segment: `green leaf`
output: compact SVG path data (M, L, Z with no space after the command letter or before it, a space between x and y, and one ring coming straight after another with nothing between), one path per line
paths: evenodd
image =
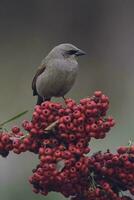
M15 120L20 117L24 115L29 111L27 110L25 111L24 111L11 118L10 119L5 121L6 122L2 122L0 125L0 128L6 124L14 120Z

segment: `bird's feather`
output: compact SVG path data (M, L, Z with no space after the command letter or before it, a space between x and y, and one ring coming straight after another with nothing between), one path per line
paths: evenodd
M33 76L32 84L33 96L38 95L36 87L36 83L38 76L42 74L44 71L46 67L45 64L41 64L38 68L36 73L34 77Z

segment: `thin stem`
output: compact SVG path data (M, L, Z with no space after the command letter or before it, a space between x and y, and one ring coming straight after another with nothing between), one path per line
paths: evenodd
M59 120L56 121L51 124L46 128L45 127L45 131L50 131L51 130L58 124Z
M3 128L1 127L8 123L20 117L28 112L28 110L25 111L20 113L13 117L8 120L5 121L0 124L0 128Z

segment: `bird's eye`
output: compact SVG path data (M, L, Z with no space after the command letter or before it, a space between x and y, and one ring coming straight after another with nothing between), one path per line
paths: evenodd
M66 52L68 53L66 54L70 55L73 55L77 53L77 50L70 50Z

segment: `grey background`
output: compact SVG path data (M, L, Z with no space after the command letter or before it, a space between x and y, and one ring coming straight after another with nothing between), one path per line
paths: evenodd
M3 121L18 113L27 109L30 110L28 114L15 122L18 125L24 118L30 119L36 100L32 95L31 86L31 81L38 65L43 57L56 45L65 42L72 43L87 52L86 56L79 59L80 68L78 77L73 89L69 92L67 96L78 100L83 97L90 95L96 90L101 90L110 97L111 106L109 112L116 120L117 124L108 135L106 139L102 140L93 140L90 145L93 152L99 150L105 150L109 148L114 151L116 147L122 144L127 144L129 139L134 137L134 89L133 91L134 80L134 0L128 0L64 0L32 0L26 1L10 0L0 0L0 89L1 93L0 104L0 121ZM30 153L26 153L20 156L15 155L11 153L7 159L0 158L0 195L2 200L18 200L28 199L37 200L54 199L59 200L64 199L60 194L52 193L46 197L37 195L32 192L30 184L28 182L28 176L32 174L32 170L38 162L37 156ZM10 128L14 124L10 123L6 128ZM58 101L58 99L53 100Z

